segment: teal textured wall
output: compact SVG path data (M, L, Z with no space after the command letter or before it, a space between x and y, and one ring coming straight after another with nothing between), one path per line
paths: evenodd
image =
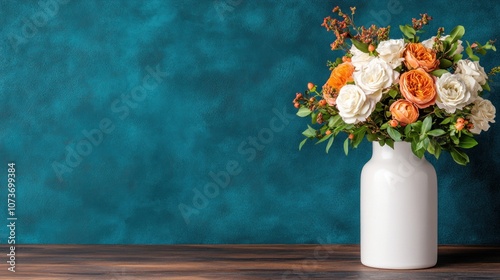
M178 0L134 1L27 1L1 0L0 5L0 221L7 221L7 163L13 161L17 168L17 243L118 243L130 244L193 243L359 243L359 176L362 166L371 156L371 146L366 142L345 157L339 140L327 156L322 145L306 145L300 153L297 149L306 120L295 117L291 101L297 91L303 91L307 82L322 84L329 75L325 62L338 56L328 48L334 37L319 25L335 5L357 6L357 24L377 23L393 25L392 37L400 37L398 26L425 12L436 18L428 28L430 37L440 25L449 30L460 23L466 27L465 39L483 41L500 37L500 6L494 1L317 1ZM478 136L479 146L471 150L471 164L466 167L457 166L447 154L433 163L439 173L439 243L500 244L500 162L500 125L494 124L489 132ZM500 54L488 54L482 63L487 69L500 64ZM492 93L487 96L500 107L500 83L492 82ZM0 241L5 244L8 234L6 226L0 228Z

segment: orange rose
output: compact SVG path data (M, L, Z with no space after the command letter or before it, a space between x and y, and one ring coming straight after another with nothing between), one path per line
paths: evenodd
M406 100L402 99L400 99L393 103L390 107L390 111L393 119L398 121L399 122L401 126L406 126L406 125L414 122L418 119L419 115L419 112L417 107L412 103Z
M338 95L338 92L334 92L334 91L331 87L326 84L325 84L322 89L323 97L326 102L331 106L335 106L336 104L336 99Z
M351 82L353 81L353 77L352 75L354 71L354 66L349 62L345 62L340 64L332 71L330 78L327 81L325 85L335 89L337 94L340 90L347 82Z
M408 43L403 55L405 60L404 62L409 71L410 70L420 68L424 69L427 72L431 72L439 66L439 62L436 58L436 53L432 50L427 48L420 43Z
M426 108L434 104L435 104L436 92L434 83L434 79L427 73L422 69L420 68L415 70L411 70L402 74L399 81L400 89L402 95L406 100L410 101L415 104L419 108Z

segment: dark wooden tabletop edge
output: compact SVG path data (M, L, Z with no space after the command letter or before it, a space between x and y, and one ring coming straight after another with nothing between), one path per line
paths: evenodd
M83 246L81 247L90 246L170 246L174 247L177 246L210 247L264 247L301 247L322 246L355 247L359 247L359 244L339 244L335 243L329 244L307 243L296 244L282 243L227 243L223 244L207 243L187 243L165 244L150 244L146 243L142 244L138 244L104 243L106 244L98 243L90 243L86 244L76 243L34 243L12 244L1 243L0 247L7 247L14 246L18 247L25 246L41 247L48 246ZM439 244L438 247L459 247L470 248L474 247L483 248L500 248L500 244Z

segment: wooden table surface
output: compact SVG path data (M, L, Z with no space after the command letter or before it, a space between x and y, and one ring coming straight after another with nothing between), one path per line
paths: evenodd
M418 270L384 270L365 267L359 262L359 245L16 245L16 273L9 272L6 262L9 248L5 245L0 245L1 264L0 279L104 279L108 280L129 279L181 279L185 280L208 279L471 279L500 279L500 247L472 246L440 246L438 264L434 268Z

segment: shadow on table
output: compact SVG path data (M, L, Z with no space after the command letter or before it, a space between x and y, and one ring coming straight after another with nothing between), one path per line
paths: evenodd
M447 249L439 249L438 258L438 262L436 267L440 267L449 266L455 264L461 264L484 263L500 263L500 248L482 247L472 247L468 248L463 248L451 250Z

